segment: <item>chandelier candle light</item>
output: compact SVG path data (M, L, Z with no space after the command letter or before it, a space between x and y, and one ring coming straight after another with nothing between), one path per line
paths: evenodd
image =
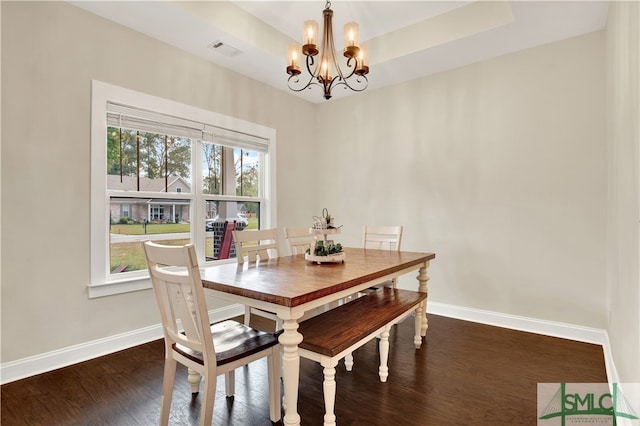
M288 52L288 64L286 70L289 75L288 85L291 90L299 92L308 88L312 85L320 85L324 88L324 99L330 99L332 88L339 85L357 92L361 92L367 88L368 82L366 75L369 71L366 45L359 45L359 25L355 22L345 23L344 32L345 43L342 55L347 58L345 75L338 64L333 37L331 2L327 1L323 12L324 22L322 42L318 50L318 23L312 19L304 22L303 43L302 48L297 44L290 44ZM306 56L306 68L309 75L307 82L301 80L300 60L302 55ZM319 54L321 58L316 62L315 57Z

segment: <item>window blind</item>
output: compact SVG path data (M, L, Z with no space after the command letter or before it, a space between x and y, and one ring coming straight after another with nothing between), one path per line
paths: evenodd
M107 125L112 127L129 129L180 137L196 139L234 148L239 148L261 152L268 152L269 140L264 138L210 124L195 121L120 104L107 102Z

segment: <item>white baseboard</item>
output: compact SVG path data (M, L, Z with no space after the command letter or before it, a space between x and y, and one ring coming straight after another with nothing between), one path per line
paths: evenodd
M427 312L433 314L517 330L601 345L603 349L607 376L610 383L619 382L610 347L608 335L605 330L537 319L434 302L428 302ZM162 338L162 331L160 323L152 326L69 347L6 363L0 364L0 385L60 368ZM237 304L214 310L209 312L210 321L215 322L244 314L244 306Z
M98 357L155 340L163 338L162 327L158 324L105 338L92 341L5 363L0 364L0 385L50 371ZM240 305L232 305L209 311L210 322L216 322L244 314L244 307Z
M522 331L529 332L583 342L602 345L606 371L609 383L618 383L618 376L613 359L607 330L580 326L571 324L544 320L472 308L433 302L427 302L427 312L433 314L474 322Z

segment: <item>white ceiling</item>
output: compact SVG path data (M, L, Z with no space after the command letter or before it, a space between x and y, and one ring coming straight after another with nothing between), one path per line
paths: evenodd
M369 90L405 81L521 50L603 29L606 25L608 1L359 1L335 0L332 4L335 47L341 51L343 43L342 26L349 21L359 22L361 42L368 43L370 57ZM322 12L325 2L313 1L68 1L76 6L277 88L293 93L287 88L286 59L288 44L301 41L303 21L314 19L322 25ZM313 103L326 102L319 87L313 87L296 94ZM216 40L241 50L236 56L228 57L208 47ZM333 90L333 99L355 94L339 87Z

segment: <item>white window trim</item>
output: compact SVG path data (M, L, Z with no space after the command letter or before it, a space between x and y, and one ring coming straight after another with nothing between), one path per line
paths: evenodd
M106 152L107 102L113 102L149 110L164 114L182 117L259 137L269 141L269 147L263 170L263 192L260 196L265 202L261 204L261 227L276 227L276 133L274 129L184 104L98 81L92 79L91 104L91 231L90 239L91 271L88 293L89 298L99 297L152 288L147 271L136 271L125 276L111 276L109 266L109 199L106 176ZM192 223L192 240L196 247L204 247L204 241L195 241L193 229L197 225L204 230L204 218L198 218L194 216ZM204 253L199 253L199 263L204 264ZM200 238L204 239L204 234L199 232ZM198 207L193 206L195 212Z

